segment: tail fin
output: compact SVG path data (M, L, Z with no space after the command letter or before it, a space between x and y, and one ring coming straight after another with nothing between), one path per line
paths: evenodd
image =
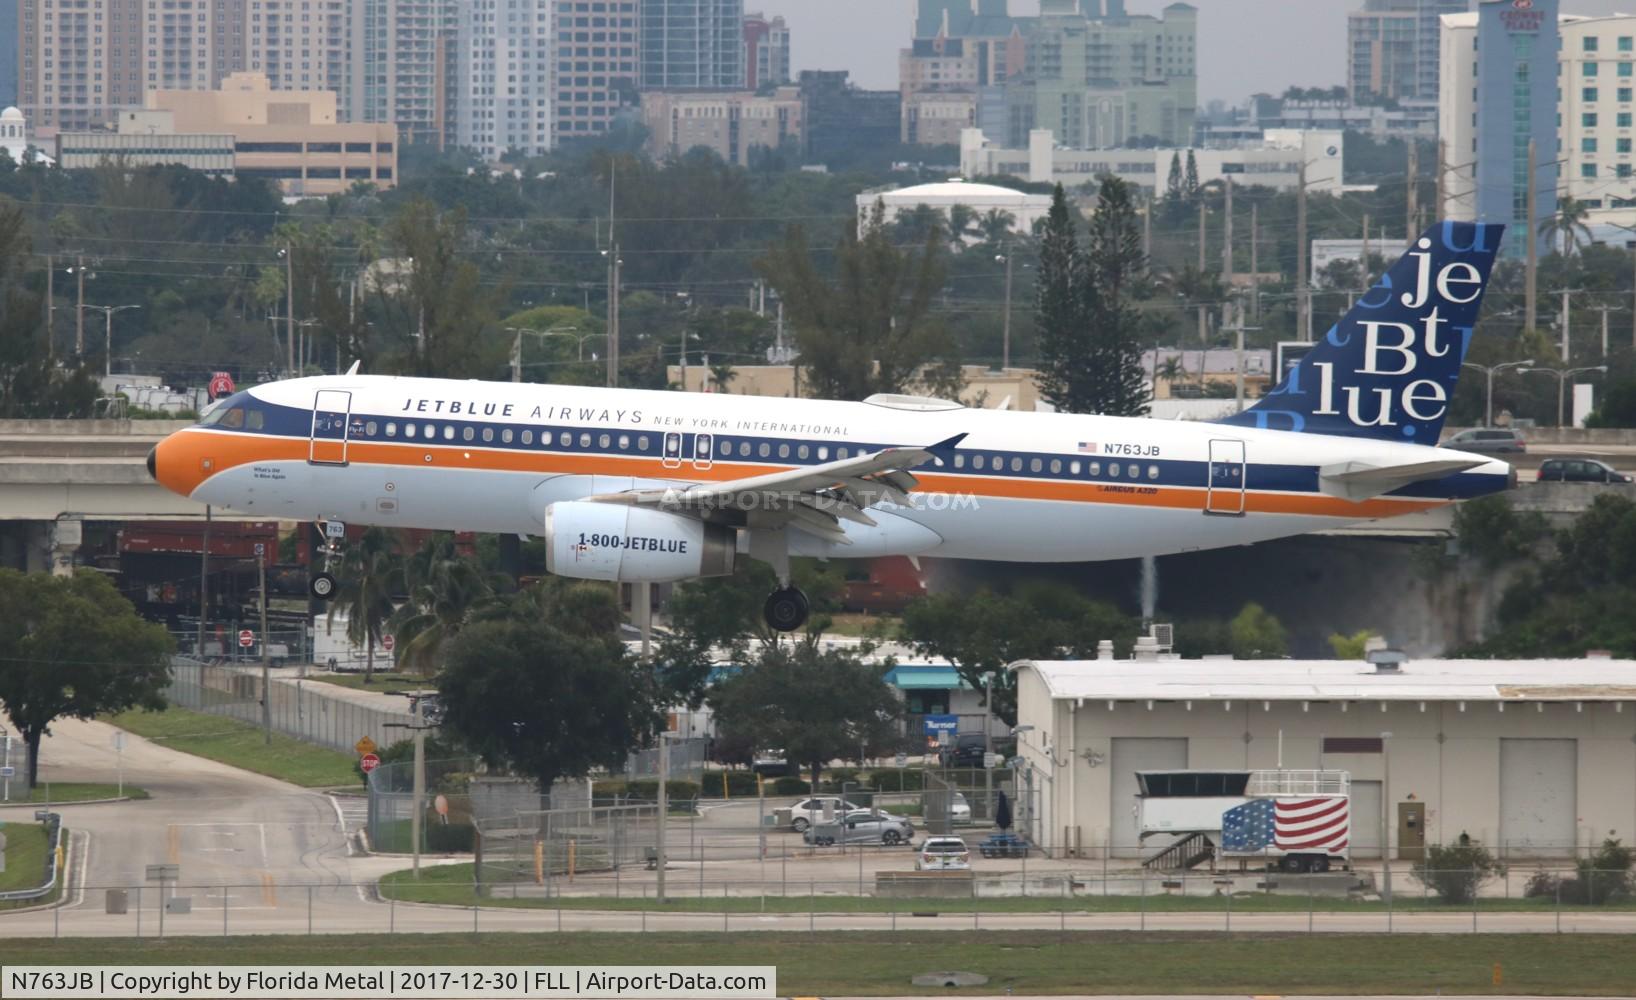
M1414 245L1298 363L1275 389L1249 409L1221 423L1332 435L1379 438L1436 445L1460 371L1504 227L1480 223L1442 222L1427 230Z

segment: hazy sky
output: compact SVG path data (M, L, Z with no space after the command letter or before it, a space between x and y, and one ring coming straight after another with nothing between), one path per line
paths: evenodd
M1257 92L1279 93L1289 86L1329 86L1346 83L1345 49L1346 11L1362 8L1364 0L1190 0L1199 12L1198 48L1201 103L1220 98L1234 104ZM793 69L848 68L857 83L872 90L896 88L898 51L911 39L916 0L746 0L746 9L784 16L792 29ZM1563 10L1578 13L1604 13L1636 7L1636 0L1564 0ZM1157 14L1172 0L1126 0L1131 13ZM1013 14L1037 13L1038 0L1010 0Z

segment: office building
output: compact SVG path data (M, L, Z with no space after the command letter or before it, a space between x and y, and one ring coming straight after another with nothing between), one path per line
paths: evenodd
M706 147L731 164L749 167L753 150L777 150L788 145L799 149L804 140L801 95L798 87L784 86L767 95L746 91L713 94L703 93L655 92L644 93L641 104L643 123L648 130L648 151L656 158L677 157L696 147Z
M791 35L784 18L780 16L768 18L759 13L745 14L743 23L744 43L745 89L754 91L766 86L778 86L791 82Z
M1636 75L1636 16L1620 14L1602 17L1565 17L1560 21L1561 94L1558 156L1561 160L1559 190L1589 208L1591 222L1609 226L1636 226L1636 157L1633 153Z
M553 143L605 134L617 113L637 103L638 59L638 0L553 0L551 35L556 54L552 75L551 103L555 126Z
M899 85L903 100L900 134L901 142L938 145L958 142L958 130L973 124L1005 134L1004 82L1023 73L1026 63L1026 44L1020 25L1028 22L1008 16L1004 0L921 0L916 23L917 35L899 57Z
M729 91L743 89L746 83L743 0L639 0L639 85L644 90Z
M1367 0L1363 9L1348 13L1348 91L1355 102L1377 99L1432 102L1438 94L1440 16L1468 11L1470 0Z
M349 93L340 102L351 121L395 124L404 142L423 142L441 145L457 140L454 117L459 92L455 38L460 17L457 0L350 0L351 23Z
M834 71L801 71L799 87L803 106L802 116L806 131L806 152L808 161L820 162L837 153L851 149L890 146L900 140L902 99L898 91L867 91L850 84L848 70Z
M1186 3L1171 3L1158 16L1098 16L1099 5L1073 0L1042 0L1040 16L1026 23L1027 61L1025 72L1006 83L1008 129L1003 141L1016 148L1025 145L1029 133L1040 128L1054 133L1063 145L1075 148L1115 148L1153 142L1175 146L1192 140L1197 101L1196 55L1197 11Z
M18 16L21 3L10 0L0 0L0 108L14 107L18 103L19 57L22 45L20 37Z
M957 93L923 92L904 97L902 106L900 142L912 145L958 145L963 131L978 126L979 95L974 92Z
M327 91L275 91L262 73L231 74L219 90L158 90L147 93L143 110L123 110L117 115L118 132L60 132L55 139L63 168L94 167L107 160L138 164L177 163L220 176L257 177L276 183L287 196L310 197L342 192L359 180L390 188L397 180L397 129L391 123L337 123L337 94Z
M458 144L472 149L492 162L511 150L535 157L551 149L552 120L550 100L550 0L468 0L461 4L457 44L457 106L454 114Z
M1571 125L1564 117L1563 129L1572 128L1574 137L1600 135L1602 113L1619 122L1619 96L1616 64L1618 38L1609 38L1608 79L1603 83L1600 59L1582 60L1583 51L1567 52L1559 28L1558 0L1536 0L1522 7L1509 0L1483 0L1474 13L1445 16L1442 20L1439 131L1443 148L1443 218L1506 224L1504 252L1517 257L1525 253L1527 235L1537 229L1528 216L1529 144L1535 145L1534 219L1555 215L1558 190L1573 177L1559 181L1559 153L1558 89L1577 114L1591 116ZM1536 235L1541 252L1549 249L1549 239ZM1596 94L1568 93L1583 87L1594 87ZM1596 103L1597 111L1581 110L1581 105ZM1627 122L1633 106L1624 104ZM1599 91L1608 86L1606 103Z
M1026 149L1010 149L987 141L981 131L969 128L961 135L961 172L964 177L1011 176L1037 183L1061 183L1068 189L1092 183L1101 175L1112 174L1151 193L1163 191L1173 159L1184 164L1191 151L1201 184L1232 177L1237 184L1291 190L1298 184L1303 163L1309 191L1339 194L1343 189L1343 133L1335 131L1266 130L1257 140L1211 147L1077 150L1060 147L1047 130L1035 130Z
M47 6L47 0L20 0L17 37L19 106L40 139L48 139L61 129L82 130L112 122L115 107L140 105L144 88L144 3L140 0L89 0L69 6Z

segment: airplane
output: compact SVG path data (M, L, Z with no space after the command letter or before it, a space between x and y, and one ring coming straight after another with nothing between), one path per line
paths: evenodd
M362 375L357 372L279 381L238 392L156 446L148 458L149 473L164 487L201 502L268 518L324 522L332 539L351 524L544 536L548 572L588 580L653 583L726 575L745 557L770 563L780 584L762 609L769 626L795 630L808 618L808 599L790 582L790 557L924 556L1014 562L1091 562L1235 546L1435 508L1511 488L1516 477L1506 462L1436 446L1504 227L1445 221L1428 229L1376 285L1291 368L1275 389L1242 412L1211 423L974 408L942 399L882 394L857 402ZM327 570L310 578L314 597L329 599L337 584Z

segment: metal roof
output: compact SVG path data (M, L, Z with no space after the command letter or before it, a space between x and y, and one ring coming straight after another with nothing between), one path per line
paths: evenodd
M1009 668L1017 671L1032 670L1042 678L1054 699L1208 701L1636 701L1636 661L1604 659L1546 660L1407 660L1398 671L1377 671L1371 663L1346 660L1161 660L1018 661Z

